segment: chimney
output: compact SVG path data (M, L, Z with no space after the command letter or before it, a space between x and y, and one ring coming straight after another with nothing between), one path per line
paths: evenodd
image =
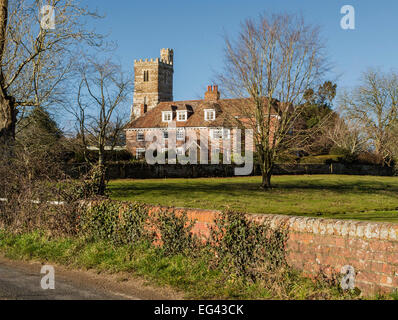
M141 108L139 109L141 109L140 112L141 110L140 115L143 116L147 111L147 105L145 104L141 104Z
M215 86L208 86L207 91L206 93L205 91L205 100L208 101L216 101L220 99L220 93L218 90L218 85L213 85Z

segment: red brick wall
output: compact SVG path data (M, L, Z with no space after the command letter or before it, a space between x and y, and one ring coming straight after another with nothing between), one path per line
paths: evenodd
M367 294L375 294L381 291L386 292L391 292L398 287L398 224L380 223L311 218L270 215L247 215L252 219L260 223L268 221L275 227L284 224L289 228L289 238L287 244L288 263L295 268L303 271L310 276L316 274L321 270L327 274L340 272L343 266L348 265L354 267L356 272L355 285ZM209 236L209 226L213 224L215 216L220 213L216 211L195 209L181 209L177 208L174 212L186 211L189 218L197 221L193 233Z

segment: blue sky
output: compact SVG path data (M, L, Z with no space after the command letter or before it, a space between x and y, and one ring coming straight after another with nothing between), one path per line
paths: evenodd
M337 82L339 89L356 85L361 72L370 67L381 67L387 70L398 67L398 1L394 0L278 0L202 0L198 1L188 0L151 1L121 0L83 0L90 8L97 8L99 12L106 15L105 19L95 23L98 32L109 33L111 40L117 41L118 47L114 53L116 58L123 64L125 70L133 72L133 59L158 57L160 48L173 48L175 57L174 96L175 101L202 97L206 86L211 83L215 71L219 70L223 62L223 35L226 33L232 36L238 32L241 21L248 17L255 17L264 12L272 12L302 13L307 22L320 25L325 39L330 57L335 66L334 74L340 76ZM343 16L340 12L341 7L348 4L354 6L356 13L356 30L342 30L339 22Z

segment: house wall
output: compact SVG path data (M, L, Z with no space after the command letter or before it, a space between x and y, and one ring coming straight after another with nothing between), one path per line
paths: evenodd
M126 130L126 146L128 151L135 157L137 148L143 148L148 149L153 142L141 141L137 141L137 137L138 131L132 130ZM207 146L209 150L209 153L211 153L212 148L219 149L221 154L228 151L226 150L232 150L232 142L234 138L232 130L231 132L230 139L226 140L220 139L214 140L209 136L207 140ZM194 134L196 145L202 148L206 145L206 140L203 140L201 136L201 132L204 129L192 129L194 130L189 130L195 133ZM184 141L176 140L174 136L176 143L176 147L182 147L187 142L189 142L189 134L186 130L186 136ZM149 130L143 128L144 138L148 134ZM173 134L169 132L169 138L173 139ZM168 140L165 140L165 147L168 147ZM201 150L197 147L198 152ZM242 140L244 139L242 136Z

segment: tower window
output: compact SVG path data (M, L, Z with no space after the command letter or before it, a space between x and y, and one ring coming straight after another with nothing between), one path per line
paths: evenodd
M145 70L147 71L144 71L144 82L148 82L149 80L149 71Z

